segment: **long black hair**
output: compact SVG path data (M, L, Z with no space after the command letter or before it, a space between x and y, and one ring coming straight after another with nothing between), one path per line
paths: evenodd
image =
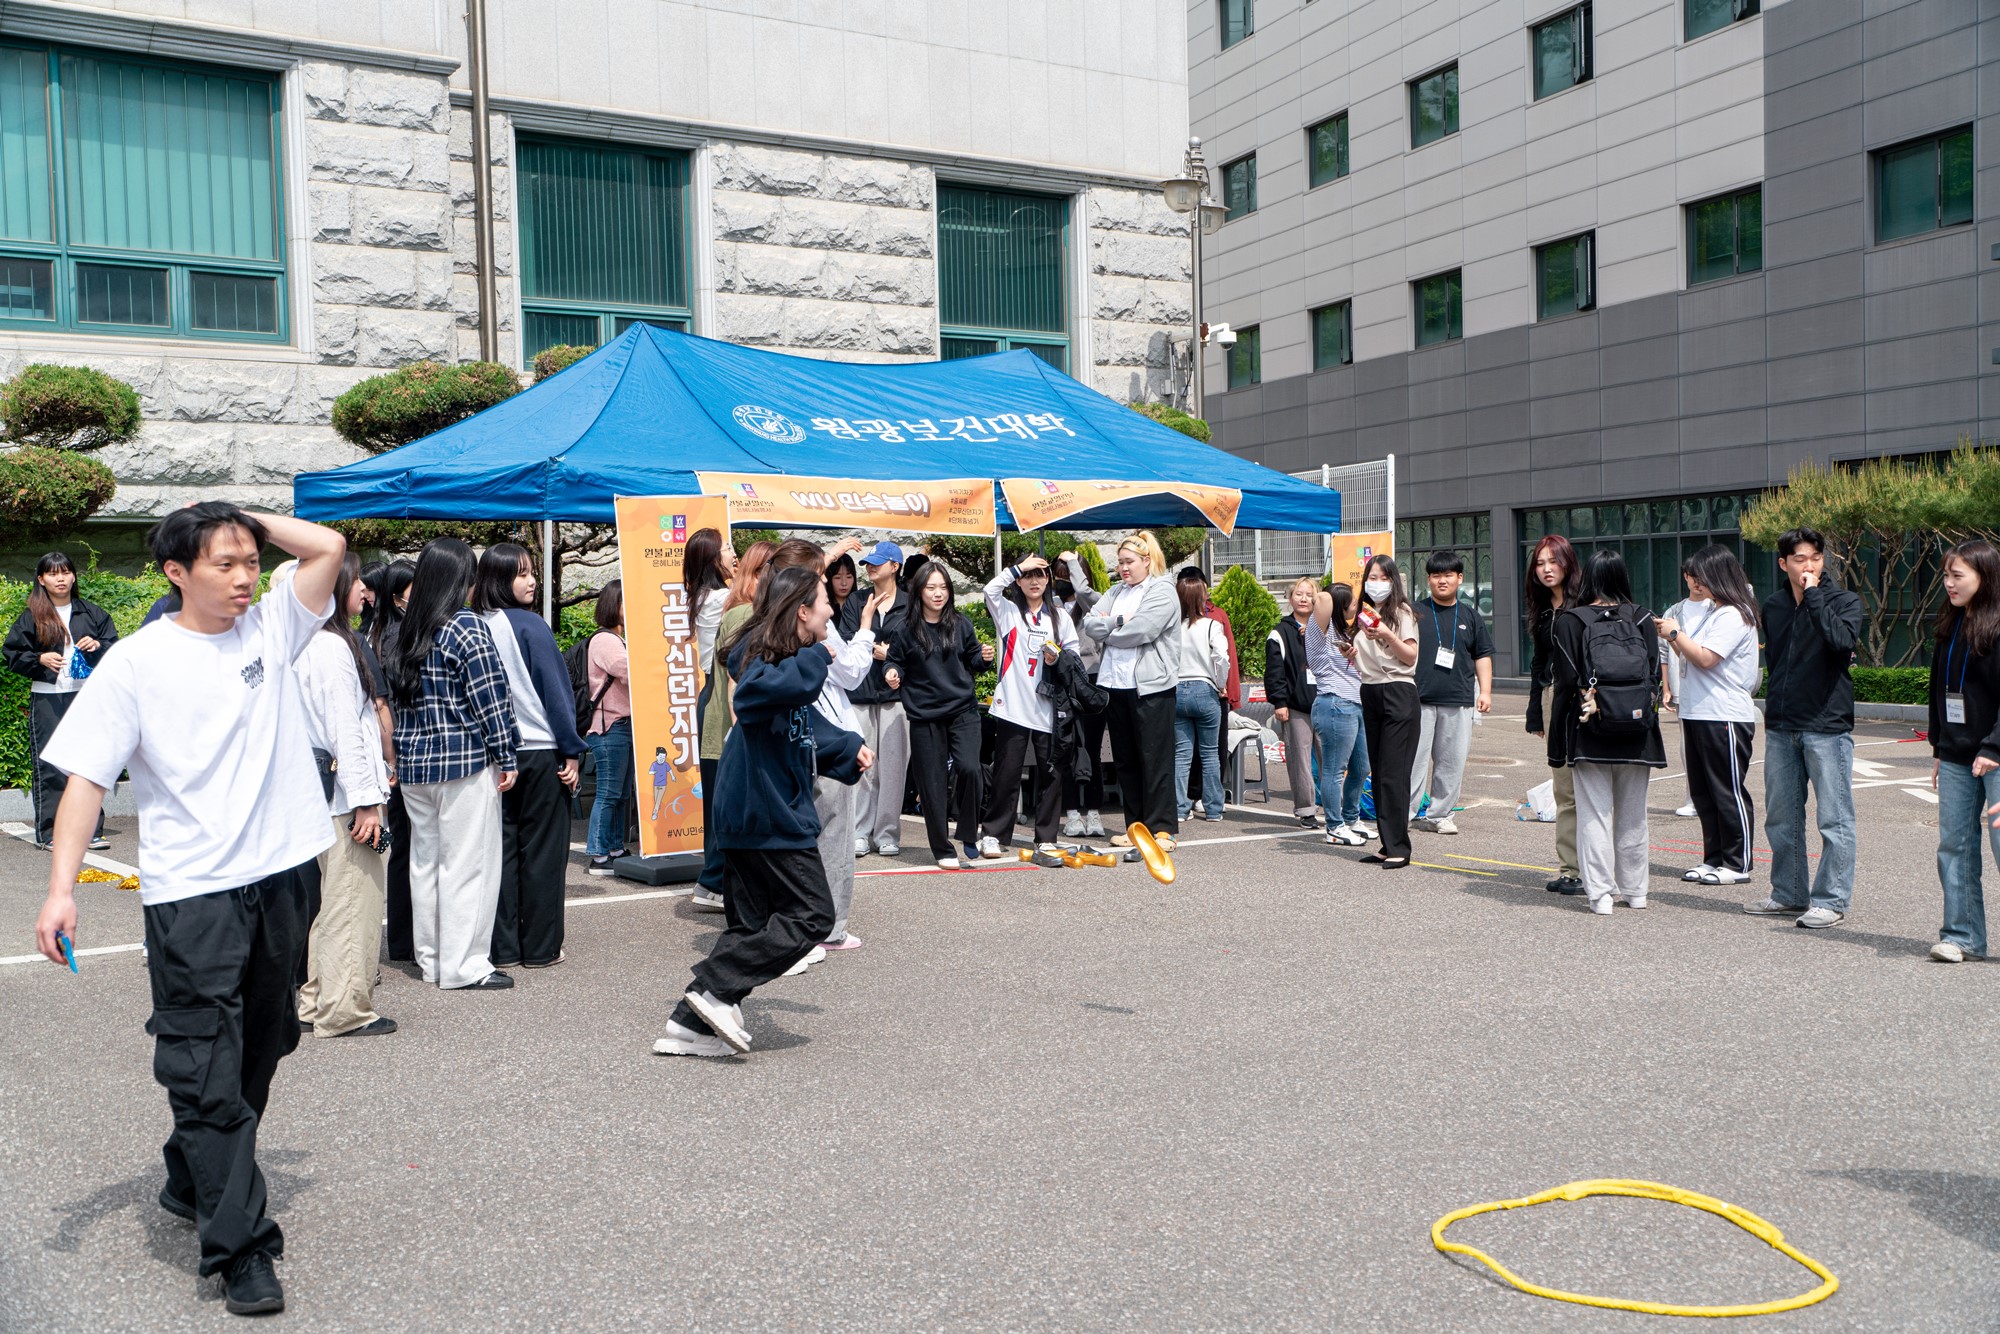
M347 648L352 658L365 695L373 697L378 688L359 639L350 625L346 607L354 585L360 578L361 565L357 555L350 550L344 557L336 575L333 594L333 615L321 626L321 632L333 635Z
M471 608L481 614L497 610L522 609L523 605L514 595L513 584L523 573L533 573L529 554L524 547L514 543L502 542L491 547L479 557Z
M53 599L41 583L42 576L59 571L76 572L69 556L60 551L50 551L39 558L27 599L27 608L32 617L40 647L48 651L59 649L69 640ZM72 587L72 604L75 600L75 591Z
M407 609L397 632L393 650L385 665L394 699L405 706L414 706L422 697L422 670L439 631L464 607L467 594L477 574L477 564L470 546L457 538L438 538L425 545L415 566Z
M692 615L698 618L708 594L725 589L727 585L720 560L723 539L719 531L713 528L703 528L692 534L686 543L683 559L683 582Z
M1962 623L1969 636L1970 653L1977 657L1989 653L2000 638L2000 552L1988 541L1976 538L1956 545L1945 553L1944 561L1956 559L1970 568L1979 578L1979 588L1964 608L1956 607L1947 599L1939 615L1935 635L1940 643L1955 639Z
M1726 546L1711 544L1696 551L1684 563L1684 573L1711 591L1717 608L1730 607L1737 611L1746 626L1755 627L1758 623L1758 608L1746 573L1735 555Z
M825 580L830 604L838 611L842 601L836 598L833 585L833 580L837 574L844 572L853 578L854 584L850 589L849 596L860 588L864 581L861 577L851 555L844 552L839 558L827 564L825 572Z
M947 651L955 650L961 639L961 626L965 619L956 606L949 572L940 562L926 562L919 580L910 589L913 605L905 616L909 631L921 653L928 655L943 649ZM947 595L938 620L934 626L927 618L923 595L933 574L944 581Z
M365 568L362 573L362 581L373 594L373 603L363 610L361 629L380 658L387 652L386 643L403 617L396 602L410 588L416 566L405 558L386 563L378 562Z
M1352 641L1355 629L1352 613L1355 596L1352 586L1343 582L1334 582L1328 590L1331 604L1330 611L1330 628L1340 638Z
M1620 604L1634 603L1628 570L1622 555L1616 548L1600 547L1591 554L1585 573L1584 587L1580 600L1583 604L1606 600Z
M1409 611L1414 618L1414 612L1408 600L1399 566L1391 555L1378 554L1371 557L1364 568L1362 596L1366 604L1365 585L1371 572L1379 570L1392 586L1388 600L1374 607L1384 622L1392 631L1399 626L1402 613Z
M807 565L795 565L767 570L760 581L751 616L743 625L736 641L741 642L748 659L776 662L792 656L805 646L798 631L798 611L811 604L824 591L818 568Z

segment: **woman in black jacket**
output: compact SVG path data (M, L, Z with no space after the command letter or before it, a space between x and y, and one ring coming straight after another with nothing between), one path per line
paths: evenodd
M1593 552L1586 574L1584 597L1555 617L1553 632L1553 686L1547 721L1549 765L1571 771L1576 804L1577 848L1585 894L1593 914L1610 915L1616 898L1631 908L1646 908L1650 862L1647 823L1648 770L1667 766L1655 698L1660 684L1659 640L1652 615L1633 603L1627 569L1619 551L1607 548Z
M1554 672L1554 624L1560 612L1579 603L1582 587L1582 569L1572 545L1561 535L1547 535L1531 551L1527 589L1528 629L1534 651L1525 730L1540 738L1548 735L1545 715L1549 714L1548 697ZM1570 770L1563 768L1554 770L1552 786L1557 809L1556 828L1557 877L1546 883L1547 891L1571 895L1584 893L1577 855L1577 818Z
M25 610L14 621L0 649L10 670L29 679L31 745L36 759L32 789L36 845L45 848L51 844L55 814L67 780L64 774L40 760L44 748L69 709L84 679L119 636L111 617L103 608L74 595L77 577L68 555L54 550L39 559ZM101 851L110 845L102 836L102 813L90 847Z
M931 853L942 869L959 869L962 861L953 847L948 815L955 808L958 814L956 833L967 866L979 858L979 822L983 792L981 780L981 730L974 679L994 658L992 645L982 645L971 622L954 607L949 575L942 565L930 563L916 586L918 606L891 629L885 677L892 689L899 690L909 720L911 757ZM948 790L956 782L955 803Z
M1315 737L1312 724L1313 705L1317 697L1317 683L1307 661L1303 627L1312 616L1319 585L1313 578L1300 578L1289 592L1290 615L1279 619L1267 638L1264 684L1267 702L1275 708L1274 724L1286 746L1287 772L1293 795L1294 815L1301 827L1318 828L1312 763Z
M1938 794L1939 844L1937 859L1944 909L1939 941L1930 951L1930 959L1951 964L1987 956L1987 938L1983 890L1983 841L1990 842L2000 858L2000 832L1990 827L1982 812L2000 800L2000 553L1985 540L1973 539L1955 547L1944 557L1942 578L1947 600L1936 625L1929 691L1929 734L1934 757L1933 784Z

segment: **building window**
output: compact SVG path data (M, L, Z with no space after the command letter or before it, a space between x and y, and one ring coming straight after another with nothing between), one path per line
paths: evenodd
M1533 27L1534 95L1537 101L1593 78L1592 4L1584 4Z
M1027 350L1059 370L1068 372L1069 326L1066 274L1067 202L1065 198L940 184L938 198L940 360L949 360L1015 349Z
M287 336L277 80L265 74L152 61L60 47L0 45L0 327L228 340L281 341Z
M1760 0L1685 0L1686 39L1691 40L1756 15L1760 9Z
M1260 328L1253 326L1236 331L1236 342L1226 349L1228 388L1232 390L1261 383Z
M1877 241L1887 241L1972 222L1974 214L1973 131L1968 127L1878 152L1876 156Z
M1348 114L1343 112L1308 129L1309 188L1317 187L1348 175L1350 170Z
M1744 542L1738 530L1739 520L1758 493L1752 492L1662 499L1569 508L1524 511L1519 515L1520 567L1525 581L1531 549L1544 536L1552 534L1568 538L1585 564L1595 550L1604 546L1619 550L1627 563L1636 602L1658 615L1687 595L1679 573L1683 559L1712 542L1726 546L1742 561L1757 592L1766 595L1778 586L1774 555Z
M1257 208L1256 158L1253 154L1224 166L1222 172L1226 220L1233 220L1255 212Z
M1463 336L1462 271L1453 271L1412 283L1416 328L1416 346L1420 348L1459 339Z
M1595 303L1594 232L1537 247L1535 256L1538 319L1547 319L1593 308Z
M1219 0L1221 35L1220 47L1225 50L1248 37L1255 31L1254 14L1254 0Z
M1414 601L1429 596L1424 565L1435 551L1455 551L1466 564L1459 597L1490 619L1493 615L1493 566L1491 522L1489 514L1463 514L1451 516L1398 521L1395 527L1395 557L1404 576L1408 596Z
M1351 302L1345 301L1314 310L1311 314L1314 370L1352 363Z
M1689 286L1761 270L1761 186L1691 205L1687 209L1689 272Z
M1409 84L1412 148L1419 148L1459 131L1458 66L1454 64Z
M628 148L604 142L525 138L517 144L524 363L549 346L564 344L595 346L611 341L637 322L685 331L690 321L687 195L689 168L686 153Z

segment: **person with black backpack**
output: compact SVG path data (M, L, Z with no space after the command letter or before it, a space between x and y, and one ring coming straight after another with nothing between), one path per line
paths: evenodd
M1608 548L1594 552L1587 566L1582 598L1555 617L1552 699L1547 724L1549 765L1572 770L1576 804L1578 860L1590 912L1611 915L1615 899L1632 908L1646 908L1649 847L1647 824L1648 769L1667 767L1658 718L1659 642L1653 616L1634 604L1627 568L1620 553Z

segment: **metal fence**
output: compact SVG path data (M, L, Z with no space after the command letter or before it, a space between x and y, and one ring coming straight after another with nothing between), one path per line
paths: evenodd
M1301 577L1325 575L1330 565L1329 534L1239 529L1231 537L1212 539L1210 565L1215 572L1242 565L1266 584L1286 583ZM1393 531L1394 522L1394 455L1378 461L1335 467L1329 465L1291 475L1337 490L1341 494L1342 532Z

